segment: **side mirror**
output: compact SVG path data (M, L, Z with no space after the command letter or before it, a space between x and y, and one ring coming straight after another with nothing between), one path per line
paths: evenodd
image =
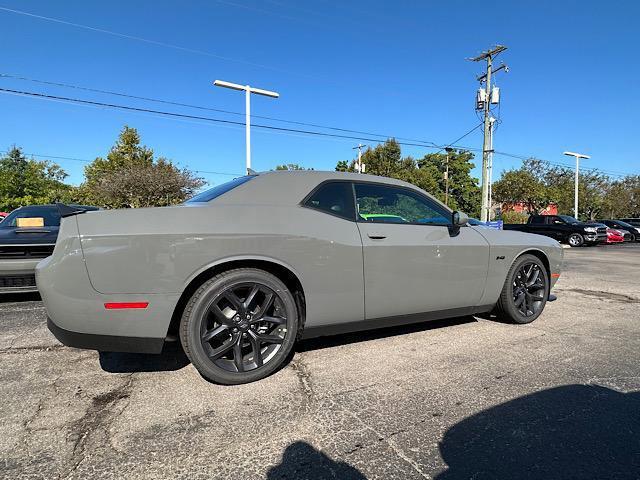
M452 222L454 226L462 226L467 224L469 220L469 217L463 212L458 211L454 211L452 214Z

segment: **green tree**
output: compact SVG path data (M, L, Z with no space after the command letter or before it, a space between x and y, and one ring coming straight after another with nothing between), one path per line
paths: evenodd
M85 181L80 188L84 201L99 206L110 208L132 208L170 205L182 202L206 183L187 169L181 169L165 158L154 159L152 150L141 144L140 137L136 129L125 126L121 132L117 141L105 158L98 158L85 167Z
M446 155L442 154L429 154L417 161L412 156L402 157L400 144L394 139L388 139L385 143L378 145L374 148L368 148L362 155L362 161L365 166L367 174L384 176L399 179L415 185L433 195L444 202L445 197L444 175ZM456 151L450 154L449 171L450 178L449 191L449 207L460 209L471 215L476 215L480 207L480 192L477 179L473 178L470 173L474 166L472 162L473 154L465 151ZM355 159L349 162L342 160L337 163L335 171L355 172Z
M481 200L481 190L478 184L478 179L471 175L471 170L476 167L472 161L474 156L471 152L460 150L455 150L449 153L449 193L448 204L450 208L462 210L472 216L478 216L480 212ZM447 165L447 153L434 153L425 155L418 163L420 169L429 169L429 176L437 181L431 192L444 202L445 198L446 184L445 174Z
M502 173L501 178L492 184L492 198L501 203L507 207L507 210L517 204L523 204L528 214L537 214L542 209L549 205L552 195L545 182L544 171L547 167L544 163L533 159L524 162L522 166L518 169L513 169Z
M296 170L313 170L313 168L308 169L299 165L299 164L290 163L288 164L281 164L276 166L275 170L287 170L291 171Z
M0 210L11 210L20 206L36 204L45 204L57 201L63 201L72 196L73 188L63 183L68 174L58 165L49 161L39 161L32 159L27 159L20 148L13 146L8 152L6 156L0 159Z

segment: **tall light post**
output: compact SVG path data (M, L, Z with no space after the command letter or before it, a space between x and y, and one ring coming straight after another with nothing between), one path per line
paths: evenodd
M245 91L245 113L246 121L245 119L246 127L246 165L247 173L249 173L251 166L251 156L250 133L250 102L251 94L253 93L266 96L273 98L279 98L279 93L262 89L254 88L248 85L242 85L215 79L214 86L217 86L236 90Z
M566 151L562 154L575 157L576 163L575 175L574 198L574 217L578 220L578 193L579 171L579 158L589 159L590 156L578 153Z

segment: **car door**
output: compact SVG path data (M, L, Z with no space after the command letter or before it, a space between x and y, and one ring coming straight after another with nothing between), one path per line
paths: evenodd
M547 220L549 224L549 236L559 241L563 241L567 239L571 232L571 227L561 218L557 216L549 216Z
M365 318L370 319L382 318L419 313L449 310L477 305L482 295L487 274L489 250L487 241L471 227L464 226L457 229L452 227L449 211L417 190L404 187L364 182L354 183L358 225L363 245L365 288Z

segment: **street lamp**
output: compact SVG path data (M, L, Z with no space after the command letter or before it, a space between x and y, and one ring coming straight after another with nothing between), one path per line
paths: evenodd
M579 170L579 158L589 159L590 156L578 153L566 151L562 154L575 157L576 161L575 177L574 198L574 217L578 220L578 192Z
M274 98L279 98L279 93L275 92L251 87L248 85L242 85L215 79L214 86L216 86L238 90L245 91L245 110L246 122L245 120L246 128L246 165L247 173L249 173L251 166L250 126L250 103L251 93L262 95Z

